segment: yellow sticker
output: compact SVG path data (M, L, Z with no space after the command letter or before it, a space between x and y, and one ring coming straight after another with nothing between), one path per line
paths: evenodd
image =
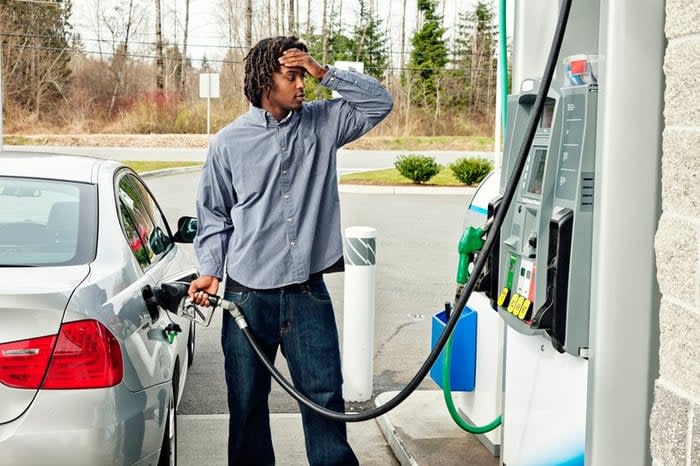
M527 299L522 296L519 296L519 300L516 306L515 307L513 314L517 317L523 304L526 300Z
M504 304L507 298L510 291L508 288L504 288L499 296L499 297L497 302L498 306L504 306Z
M508 307L508 312L511 313L515 313L519 305L521 297L517 294L514 294L512 298Z
M524 320L527 315L528 311L530 307L531 303L529 300L524 300L520 308L520 310L518 316L519 320Z

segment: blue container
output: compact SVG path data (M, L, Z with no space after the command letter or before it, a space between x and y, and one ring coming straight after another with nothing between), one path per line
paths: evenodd
M473 391L475 383L476 358L477 312L466 306L455 327L451 358L450 379L450 385L451 391ZM442 311L432 317L432 338L431 349L435 347L438 340L446 327L447 322L446 313ZM444 356L446 344L430 371L430 377L443 389L442 377Z

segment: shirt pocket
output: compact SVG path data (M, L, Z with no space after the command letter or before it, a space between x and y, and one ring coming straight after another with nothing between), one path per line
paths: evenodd
M306 136L302 139L304 163L304 172L310 174L318 174L316 173L325 174L327 171L327 162L319 151L318 148L318 138L314 133Z

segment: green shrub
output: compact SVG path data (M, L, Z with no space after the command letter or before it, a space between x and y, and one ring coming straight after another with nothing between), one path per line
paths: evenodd
M434 158L422 155L401 155L396 160L394 164L401 175L411 180L416 184L420 184L429 180L434 176L439 173L442 167L436 162Z
M492 163L488 160L483 158L459 158L449 166L454 176L461 182L467 185L475 185L481 182L493 169Z

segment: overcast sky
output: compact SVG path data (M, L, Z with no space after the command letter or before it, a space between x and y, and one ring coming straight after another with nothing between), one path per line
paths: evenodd
M226 51L223 31L220 22L219 6L222 0L191 0L188 54L193 60L200 60L205 53L209 60L222 58ZM86 51L94 51L98 47L95 41L97 37L96 18L98 9L104 11L111 12L116 4L128 5L128 0L73 0L73 24L83 37ZM180 17L180 22L184 24L184 10L185 0L161 0L162 6L164 36L167 41L181 43L183 39L182 26L176 24L176 17ZM395 52L400 46L400 36L403 0L377 0L379 17L386 23L390 21ZM444 24L449 30L447 36L451 38L451 30L458 12L469 10L474 6L476 0L442 0L438 12L444 12ZM134 0L135 4L145 5L147 9L145 24L142 28L142 34L132 39L136 48L148 49L146 44L154 41L153 22L154 9L152 0ZM354 24L360 4L357 0L335 0L336 5L343 4L343 24ZM415 29L415 20L416 0L407 0L407 10L410 14L406 22L407 47L410 42L410 37ZM300 0L300 19L303 25L306 19L306 1ZM266 2L255 0L254 8L259 7L260 15ZM321 4L321 0L312 0L313 5ZM320 14L314 16L320 24ZM103 28L102 37L107 34Z

